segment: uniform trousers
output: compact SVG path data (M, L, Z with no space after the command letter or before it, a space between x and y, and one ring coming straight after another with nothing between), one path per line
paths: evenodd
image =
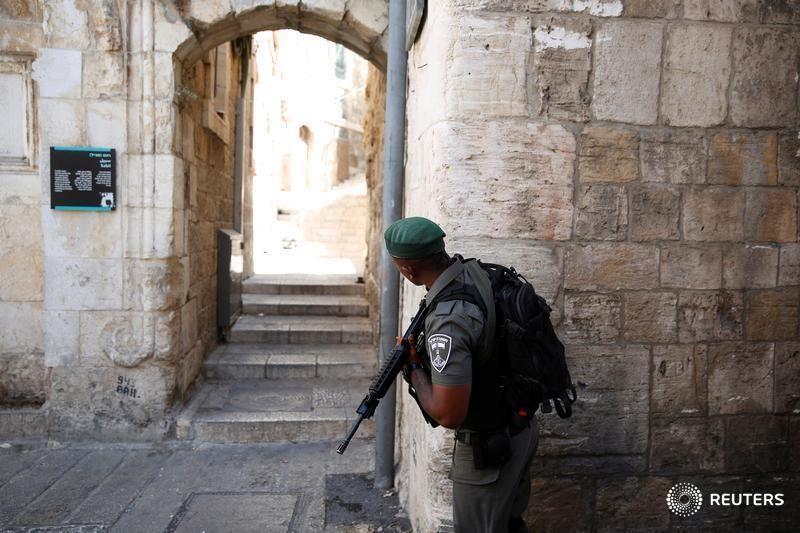
M492 467L479 470L474 468L473 453L469 444L456 440L450 477L453 482L453 510L455 533L508 533L510 516L520 517L527 506L530 494L530 466L538 445L539 435L537 422L534 416L530 426L511 438L511 459L500 467Z

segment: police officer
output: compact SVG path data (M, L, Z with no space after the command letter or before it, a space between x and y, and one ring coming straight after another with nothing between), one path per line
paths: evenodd
M500 387L501 354L494 354L495 312L491 286L487 273L474 261L464 261L460 256L450 257L445 250L443 230L435 223L423 217L411 217L396 221L384 233L386 247L400 273L413 284L427 287L426 300L430 309L425 321L425 355L412 350L404 371L405 377L413 387L425 412L443 426L457 430L450 476L453 483L453 511L455 531L497 533L528 531L521 516L527 505L530 492L529 468L538 443L538 431L535 416L529 426L511 432L509 428L510 414L504 404Z

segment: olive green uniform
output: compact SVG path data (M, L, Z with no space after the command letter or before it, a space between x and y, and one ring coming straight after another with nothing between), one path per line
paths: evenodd
M511 460L499 467L489 467L479 470L474 467L473 453L469 443L469 431L458 430L462 440L455 441L450 478L453 482L453 509L455 532L507 533L510 516L520 516L527 505L530 491L529 467L538 443L538 431L534 417L531 426L511 438ZM427 317L425 323L426 347L430 363L432 383L442 385L473 384L473 358L491 355L493 345L495 320L493 303L486 305L488 317L484 318L481 309L473 303L461 300L439 302ZM425 297L430 303L453 281L476 287L484 302L493 302L489 278L475 261L464 263L457 260L440 275Z

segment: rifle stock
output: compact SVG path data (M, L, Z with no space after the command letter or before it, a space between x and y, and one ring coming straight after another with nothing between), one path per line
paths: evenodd
M426 303L424 297L417 312L400 341L385 360L380 370L372 382L366 395L356 410L358 417L345 438L337 447L337 453L343 454L356 432L362 421L372 417L380 401L385 395L395 380L397 374L401 372L409 351L409 338L413 336L417 340L424 328L424 323ZM414 390L409 385L409 391L417 402L427 422L434 427L438 426L437 422L430 417L423 409Z

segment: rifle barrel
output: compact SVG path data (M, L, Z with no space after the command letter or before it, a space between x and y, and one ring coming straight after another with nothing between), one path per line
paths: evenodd
M336 451L339 455L343 454L357 430L361 423L365 418L365 414L361 414L358 419L354 423L346 437L338 446Z

